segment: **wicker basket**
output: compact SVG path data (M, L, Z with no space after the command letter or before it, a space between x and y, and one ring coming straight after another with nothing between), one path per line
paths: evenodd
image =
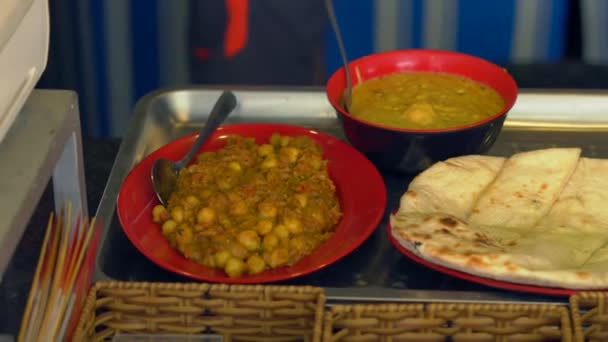
M571 341L572 337L570 321L567 308L559 305L507 304L374 304L336 305L325 313L323 341L443 341L447 340L464 341Z
M604 292L580 292L570 297L570 305L572 314L573 326L575 341L608 341L608 293Z
M141 333L164 334L168 333L191 334L221 334L224 341L320 341L325 300L325 295L321 288L306 286L284 286L205 284L196 283L97 282L90 290L73 338L74 341L103 341L111 339L116 333Z

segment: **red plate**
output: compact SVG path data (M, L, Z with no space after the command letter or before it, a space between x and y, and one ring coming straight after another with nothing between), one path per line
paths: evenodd
M418 256L404 247L393 237L390 221L387 225L387 231L388 237L392 244L403 254L407 257L420 264L432 269L458 278L477 283L498 288L523 292L547 295L560 296L569 296L582 290L580 290L538 286L515 283L492 279L474 275L439 265L426 260Z
M327 266L345 256L362 244L373 232L381 220L386 204L386 189L382 178L376 168L361 154L345 142L326 134L302 127L277 124L239 124L223 126L217 129L200 150L215 150L224 146L226 135L235 134L256 138L257 143L267 142L272 133L276 132L283 135L306 135L318 142L324 148L324 156L328 161L328 171L336 186L343 214L333 236L315 251L292 266L274 269L255 275L249 275L238 278L230 278L222 271L206 267L183 257L179 252L171 247L167 239L163 236L159 225L154 223L151 218L151 210L158 202L153 191L150 178L151 167L154 160L160 157L177 160L185 154L196 138L194 134L178 139L162 147L148 156L133 168L124 181L119 192L117 204L118 217L125 233L138 250L161 267L186 276L206 281L228 283L261 283L287 279L307 274Z

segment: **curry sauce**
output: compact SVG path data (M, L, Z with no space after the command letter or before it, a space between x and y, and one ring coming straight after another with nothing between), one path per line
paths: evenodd
M484 84L464 77L446 73L426 72L400 72L369 79L354 87L350 112L354 116L377 124L399 128L420 129L429 129L446 128L469 124L482 120L500 112L503 108L505 103L501 96L492 88Z

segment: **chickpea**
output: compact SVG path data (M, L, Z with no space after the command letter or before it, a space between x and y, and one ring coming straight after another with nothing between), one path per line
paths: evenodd
M200 171L200 169L199 165L194 164L189 166L188 165L187 169L189 173L195 173Z
M279 248L272 251L269 256L268 264L273 268L286 264L288 260L289 255L287 249L283 248Z
M241 260L233 257L228 259L224 268L224 270L229 277L234 278L239 277L245 272L246 264Z
M279 238L288 238L290 234L289 230L286 227L286 226L280 224L276 226L275 226L273 230L273 233Z
M290 163L292 163L296 162L300 151L296 148L292 147L284 147L279 151L281 160L284 160Z
M308 249L308 239L301 235L292 238L289 242L289 246L290 250L292 250L303 253L306 253Z
M262 236L267 234L271 232L273 228L273 223L271 220L265 219L261 219L263 220L258 221L256 228L257 232Z
M177 224L175 221L171 220L168 220L164 222L162 226L162 231L164 235L167 235L172 233L176 230L177 226Z
M244 259L248 257L250 253L246 247L240 243L236 242L230 244L229 249L231 255L239 259Z
M287 229L291 234L297 234L302 232L303 230L302 224L300 220L296 218L291 217L288 217L284 218L283 223Z
M229 163L228 166L230 169L236 172L240 172L242 171L242 167L241 166L238 162L233 161Z
M314 155L310 157L309 162L313 169L317 170L320 169L323 163L320 157L315 155Z
M221 250L221 251L215 253L214 255L215 263L216 267L221 267L221 268L225 267L226 263L232 256L229 251L225 250Z
M287 136L281 136L280 139L280 145L283 146L283 147L288 145L291 140L291 137Z
M167 221L165 220L169 219L169 214L164 206L159 204L154 207L152 211L153 221L153 222L157 223L161 223Z
M213 208L207 207L200 209L197 215L197 222L203 224L211 224L215 221L216 217L216 212Z
M278 212L278 210L276 206L270 203L261 203L258 208L261 217L266 218L273 218L277 216Z
M193 238L193 232L191 228L187 227L183 227L177 230L176 241L177 241L179 245L186 245L192 242Z
M277 160L273 157L270 157L266 159L260 164L260 167L263 169L269 169L277 166L278 164Z
M245 202L241 201L233 204L232 205L230 209L231 213L238 216L247 214L248 210L247 204Z
M234 202L233 203L242 201L242 199L240 195L236 192L230 192L226 194L226 196L230 202Z
M306 194L298 193L293 196L301 207L306 207L307 203L308 196Z
M217 267L216 261L213 254L208 254L203 257L202 262L203 265L208 267L213 268Z
M203 190L202 192L201 190L200 197L203 199L207 199L214 193L210 190Z
M310 217L314 219L318 224L318 225L322 227L326 225L326 219L321 210L319 209L314 209L316 210L311 210L309 213Z
M242 244L246 248L250 251L254 251L260 248L260 238L256 231L252 230L244 230L239 233L237 238L238 242Z
M272 145L270 144L264 144L258 147L258 154L261 156L267 156L274 153L274 149Z
M218 220L219 224L226 228L231 228L232 226L232 222L228 216L226 215L220 215Z
M183 251L185 257L194 261L202 263L204 262L204 260L201 254L200 250L191 244L185 247Z
M224 190L228 190L232 188L233 187L233 183L231 178L229 177L222 177L216 181L216 183L219 189Z
M249 274L255 274L263 272L266 268L266 263L259 255L255 254L248 258L246 262L248 269Z
M190 195L185 198L185 207L192 209L196 208L200 205L200 201L194 196Z
M279 244L279 238L273 233L268 233L270 234L265 235L262 243L264 250L269 251L271 251L275 249Z
M270 140L270 144L274 145L272 146L276 146L280 145L281 137L278 133L273 133L271 136Z
M175 206L171 211L171 217L175 222L179 223L183 222L184 218L184 211L182 207L180 206Z

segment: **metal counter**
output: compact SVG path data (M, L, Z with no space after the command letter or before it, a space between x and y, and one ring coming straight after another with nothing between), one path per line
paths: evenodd
M386 235L386 224L389 212L397 208L400 197L406 189L410 179L399 175L383 173L388 193L388 203L383 220L372 236L354 252L338 262L310 275L281 282L281 284L306 284L324 287L330 303L345 301L420 301L515 302L520 301L565 303L568 298L521 293L493 288L457 279L429 269L415 263L399 253L390 243ZM117 195L123 180L133 166L151 152L174 139L199 130L220 92L218 89L190 88L159 91L145 97L138 103L129 129L119 151L96 215L98 219L103 217L101 238L95 265L94 280L161 281L194 281L167 271L155 265L136 250L124 234L115 213ZM507 156L519 151L556 146L579 146L583 148L583 155L590 157L608 157L608 93L540 91L522 91L515 106L509 114L504 129L489 154ZM269 90L265 89L233 89L239 100L239 105L227 123L250 122L270 122L295 124L320 130L344 139L344 133L322 89Z

